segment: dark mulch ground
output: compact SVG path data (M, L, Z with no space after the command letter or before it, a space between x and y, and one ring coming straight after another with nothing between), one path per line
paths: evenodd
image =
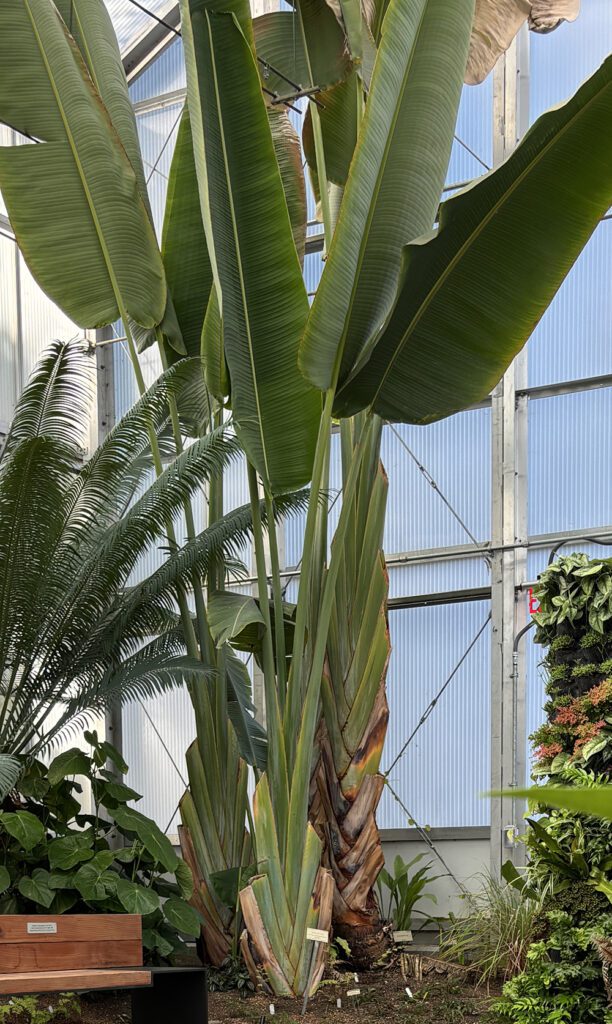
M491 1000L483 990L476 990L460 977L448 977L433 971L420 982L408 981L414 996L411 1000L405 990L406 983L397 965L359 977L359 984L355 983L352 975L344 975L339 982L326 982L308 1005L306 1019L319 1024L351 1024L361 1021L371 1024L483 1024L493 1024L494 1019L488 1011ZM235 992L211 994L209 998L209 1024L297 1024L302 1021L301 1004L288 1000L275 1000L275 1016L270 1016L270 998L259 994L242 997ZM82 1024L130 1024L129 998L101 995L82 999ZM23 1018L5 1018L6 1024L22 1024ZM347 991L359 987L360 996L347 997ZM61 1021L61 1024L77 1024L72 1021ZM49 1005L49 996L41 1004ZM337 999L341 999L341 1008L337 1008Z

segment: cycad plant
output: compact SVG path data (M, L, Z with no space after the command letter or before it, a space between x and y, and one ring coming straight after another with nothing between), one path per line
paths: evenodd
M167 527L182 510L184 501L212 475L220 472L239 454L238 442L224 427L193 443L151 483L150 432L159 433L167 427L169 399L184 391L194 373L187 361L168 371L117 424L90 458L84 459L83 441L88 432L95 360L84 343L52 343L35 368L19 400L0 460L0 744L3 791L16 782L17 755L35 756L117 700L142 699L187 681L195 699L210 688L214 668L188 655L175 608L176 592L195 573L203 577L214 561L235 556L250 531L250 508L236 509L190 544L171 551L158 570L136 584L130 578L142 555L155 543L167 547ZM233 698L248 704L248 695L237 689Z
M259 601L244 600L239 624L223 593L207 604L226 640L255 625L264 679L268 740L267 763L255 790L251 836L255 874L240 889L245 957L278 994L302 993L315 987L323 969L324 946L311 958L307 927L328 928L340 895L353 914L347 922L356 928L372 927L369 898L380 858L371 824L381 788L376 775L384 720L380 697L385 658L381 610L385 586L355 599L360 628L340 614L343 587L361 577L350 561L361 554L360 529L384 496L375 462L382 419L426 424L484 399L527 338L612 200L610 117L612 110L611 62L605 63L568 104L542 117L506 163L440 206L466 64L475 5L465 0L396 0L368 7L297 0L292 8L252 21L246 0L181 0L195 175L175 176L174 207L193 229L182 234L183 268L165 252L165 275L139 188L110 64L91 46L83 62L50 0L8 0L0 11L0 117L44 142L0 152L0 183L26 257L42 284L89 327L121 315L134 352L132 321L155 332L163 353L171 330L160 326L168 308L166 280L196 273L196 287L184 288L192 340L201 337L207 383L218 402L229 406L248 461ZM304 124L304 149L311 164L325 228L327 259L315 302L309 306L300 266L304 232L295 163L278 147L277 116L270 114L259 70L265 66L317 93ZM273 511L286 494L312 480L297 606L287 630ZM359 422L344 430L346 456L341 513L328 559L326 504L332 417L347 420L359 413ZM324 732L317 733L322 706L328 739L338 758L327 758L325 787L339 787L337 825L317 831L309 821L312 771L325 754ZM81 309L72 272L79 248L88 254L97 302ZM325 854L334 874L320 865L334 828L346 846ZM380 546L382 511L367 546L371 565ZM199 852L203 884L212 864L206 844ZM371 667L361 655L372 637L378 662ZM263 542L262 502L269 522L268 548ZM102 3L73 2L85 12L101 9ZM359 757L360 732L372 757ZM203 801L199 818L214 820ZM357 673L347 671L353 646Z

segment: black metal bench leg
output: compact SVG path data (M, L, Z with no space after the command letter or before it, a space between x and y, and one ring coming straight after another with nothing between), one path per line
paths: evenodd
M208 1024L206 977L205 971L197 971L192 973L154 974L152 987L132 990L132 1024L170 1024L175 1021L185 1024Z

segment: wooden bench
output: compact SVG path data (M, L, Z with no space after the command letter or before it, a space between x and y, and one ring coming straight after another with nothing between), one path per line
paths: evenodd
M207 1000L204 968L197 967L143 967L142 924L140 915L65 915L60 916L0 915L0 995L37 994L54 992L127 989L131 990L133 1024L166 1024L176 1014L183 1024L207 1024Z

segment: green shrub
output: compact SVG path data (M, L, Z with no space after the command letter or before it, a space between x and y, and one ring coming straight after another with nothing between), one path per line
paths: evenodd
M594 929L574 927L569 915L557 912L550 914L551 931L547 939L533 944L528 952L525 970L505 984L502 996L494 1005L494 1011L501 1020L525 1024L612 1024L612 1010L608 1009L603 980L601 963L592 942ZM609 934L612 929L612 917L606 917L599 925L597 931Z
M18 788L5 799L0 812L0 913L135 913L143 915L143 940L148 960L165 959L184 947L182 933L195 937L200 933L200 917L188 903L194 889L191 873L157 825L130 805L141 797L104 766L110 760L124 773L128 770L117 751L94 733L86 733L91 755L75 747L57 756L48 767L34 758L25 762ZM90 784L94 813L84 813L78 797L84 789L78 779Z
M58 995L45 996L41 1001L37 995L13 996L9 1002L0 1006L0 1024L60 1024L74 1024L81 1019L81 1006L79 998L74 993L62 993Z

